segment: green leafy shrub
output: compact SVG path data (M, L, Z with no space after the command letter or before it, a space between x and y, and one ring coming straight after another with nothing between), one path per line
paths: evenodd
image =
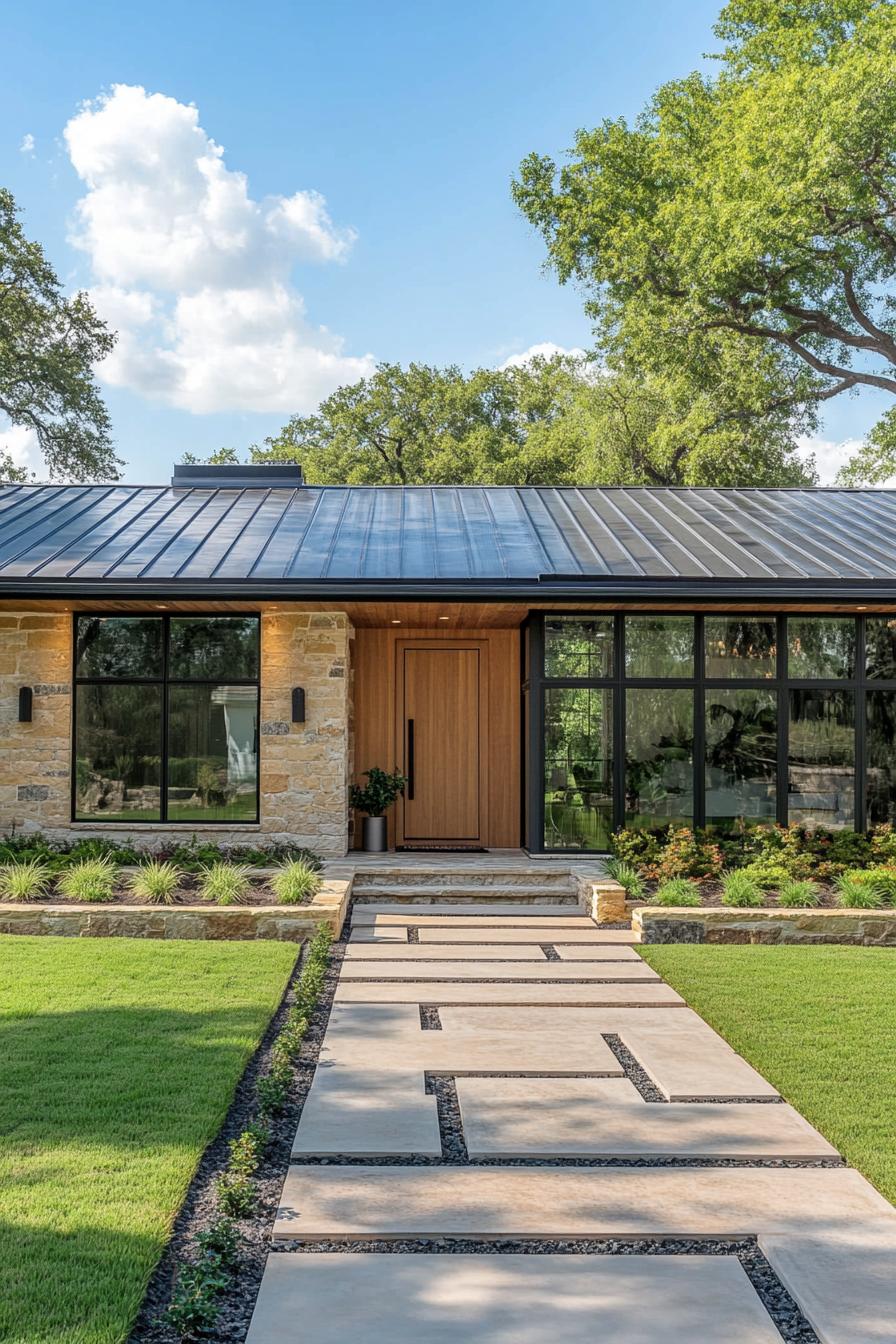
M849 870L847 876L859 876L860 880L871 881L878 885L884 894L885 904L890 905L896 905L896 867L886 864L877 864L861 870Z
M228 1170L218 1176L215 1186L220 1208L228 1216L234 1218L246 1217L253 1212L256 1200L256 1192L251 1178L243 1173Z
M294 860L281 867L271 880L271 885L279 904L301 904L311 899L321 887L321 881L318 872L303 860Z
M640 875L645 875L645 870L655 864L660 848L659 840L653 833L643 830L633 830L619 829L610 838L610 849L615 859L631 865Z
M104 838L91 838L78 841L66 849L64 856L67 865L90 859L110 859L118 865L128 865L138 863L144 855L132 846Z
M872 874L862 870L854 870L841 874L836 881L838 907L847 908L874 909L882 907L886 902L886 890Z
M241 1246L243 1239L235 1222L227 1216L218 1216L210 1226L197 1234L196 1243L203 1257L211 1259L216 1258L221 1266L232 1270L239 1263Z
M672 828L656 862L656 877L661 880L676 877L694 877L715 876L721 871L722 863L721 852L715 842L698 836L688 827Z
M687 878L677 877L672 878L661 884L652 899L652 903L662 906L700 906L702 902L697 884Z
M722 874L722 884L723 890L721 898L722 905L737 907L755 907L762 906L764 900L763 893L759 885L744 869L728 871Z
M248 866L216 861L201 871L199 889L200 894L203 898L224 906L240 903L247 897L251 886Z
M624 889L628 898L634 900L640 899L644 893L644 882L637 870L630 862L616 858L612 858L606 862L606 871L608 875L619 883Z
M896 864L896 831L890 821L876 825L871 832L870 842L872 857L878 864Z
M46 863L37 858L9 862L0 869L0 899L13 902L36 900L46 894L52 874Z
M778 892L778 901L781 906L791 908L810 908L818 905L819 899L817 886L813 881L805 879L788 878L779 885Z
M130 877L128 883L130 890L140 901L148 903L173 904L176 899L176 893L183 879L183 875L173 863L156 860L150 860L141 866Z
M199 1262L186 1264L179 1274L167 1313L167 1322L181 1339L194 1339L210 1333L220 1312L219 1295L227 1287L228 1279L221 1261L217 1255L203 1255Z
M737 871L746 875L762 889L766 891L778 888L784 883L793 880L792 875L787 867L783 863L773 861L767 858L758 858Z
M68 899L80 902L102 902L111 901L114 897L118 873L117 865L109 855L100 858L80 860L61 872L58 878L57 885L59 892Z

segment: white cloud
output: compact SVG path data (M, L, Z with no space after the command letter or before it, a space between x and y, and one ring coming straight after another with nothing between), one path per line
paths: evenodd
M19 152L25 155L33 157L35 149L35 137L30 133L26 133L23 138L19 148Z
M11 425L5 420L0 426L0 457L5 454L9 456L16 467L24 468L30 472L35 472L43 466L43 460L40 451L36 431L25 426Z
M534 344L524 351L510 356L498 366L499 372L516 367L524 367L537 358L549 359L559 356L565 356L582 359L586 357L586 351L578 347L566 348L551 342L544 342Z
M77 207L71 241L89 256L94 280L91 295L99 312L119 334L118 346L99 369L104 380L197 413L224 410L307 412L341 383L355 381L373 370L372 356L347 357L341 338L308 320L302 298L291 281L297 263L344 261L355 239L354 230L335 227L322 196L314 190L253 200L245 174L226 168L223 149L203 131L196 108L136 86L115 85L110 93L84 106L66 125L64 135L71 161L87 189Z
M805 436L798 439L798 454L806 461L813 459L822 487L834 484L838 473L849 461L862 446L862 440L855 438L836 441L813 436Z

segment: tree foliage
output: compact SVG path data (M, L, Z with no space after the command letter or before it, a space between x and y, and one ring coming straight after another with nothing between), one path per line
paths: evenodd
M252 452L254 461L301 461L308 481L323 484L539 484L670 485L799 484L810 478L804 466L794 458L791 425L779 416L744 425L737 419L722 423L716 399L696 394L692 380L676 376L637 376L599 368L593 361L556 356L501 370L479 369L466 376L456 367L381 365L372 377L336 391L312 416L294 417L280 433Z
M612 368L640 371L693 392L695 404L716 407L683 427L707 439L740 426L748 437L770 433L780 442L815 427L820 406L831 398L868 388L896 395L896 8L886 0L731 0L714 30L724 44L714 74L697 73L662 86L633 126L613 119L578 135L569 161L561 167L537 153L524 160L513 192L520 207L546 239L549 261L562 280L583 285L603 356ZM896 465L896 431L888 411L853 471L855 477Z
M116 478L118 462L112 450L109 419L93 374L93 366L110 352L115 339L94 311L84 293L67 299L40 245L27 239L19 222L14 199L7 190L0 188L0 412L14 425L34 430L50 476L80 481L95 478ZM7 457L0 464L0 470L7 479L23 477Z

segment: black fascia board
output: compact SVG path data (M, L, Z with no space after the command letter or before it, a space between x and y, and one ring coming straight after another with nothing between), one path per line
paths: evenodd
M599 604L605 602L747 602L767 608L796 602L855 603L896 603L896 579L800 579L778 580L734 579L633 578L603 575L554 579L360 579L223 579L155 580L0 578L0 598L170 601L175 600L268 600L353 602L383 600L414 601L520 601L544 609L557 602Z

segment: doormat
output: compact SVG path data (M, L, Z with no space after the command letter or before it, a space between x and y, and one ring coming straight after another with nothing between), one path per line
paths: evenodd
M429 845L425 846L409 845L397 845L396 852L439 853L488 853L487 849L480 846L465 847L449 845Z

